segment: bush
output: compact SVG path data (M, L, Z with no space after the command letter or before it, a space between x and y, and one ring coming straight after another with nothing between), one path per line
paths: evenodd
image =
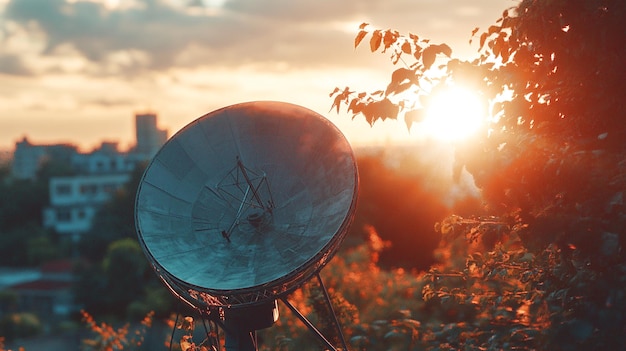
M9 341L20 338L35 336L41 333L42 329L42 325L39 319L35 314L29 313L13 313L4 316L0 321L0 335L2 335Z

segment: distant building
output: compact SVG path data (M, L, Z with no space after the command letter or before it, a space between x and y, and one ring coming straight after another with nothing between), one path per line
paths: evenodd
M25 136L21 141L16 142L11 171L14 178L19 179L27 179L34 180L38 171L45 162L52 160L68 164L73 154L77 154L77 149L75 145L65 144L39 145L31 144Z
M143 155L132 153L125 153L118 151L117 142L103 142L99 148L89 153L78 153L72 156L71 163L72 169L81 174L100 174L123 173L130 173L136 168L138 164L150 160Z
M60 234L65 235L75 241L79 239L81 235L91 230L93 219L101 206L111 198L112 194L121 189L130 179L130 173L114 173L110 174L90 174L66 177L51 177L49 189L50 200L50 206L44 209L43 218L43 227L52 228Z
M135 115L136 137L136 145L133 151L134 153L144 155L150 159L157 153L160 148L167 140L167 130L159 129L157 125L157 115L153 113L140 113Z
M17 310L21 312L31 312L36 314L46 320L58 320L69 317L73 313L77 311L78 307L74 304L73 299L72 285L75 278L73 272L73 262L69 260L59 260L50 262L43 264L34 276L4 287L7 290L18 293Z
M10 150L0 150L0 166L10 165L13 157L13 152Z
M49 185L49 206L43 210L43 227L52 228L57 232L74 241L91 229L94 216L100 207L111 198L112 194L122 188L129 180L132 173L139 164L149 161L167 140L167 131L157 128L157 116L153 113L135 114L136 144L132 149L126 152L119 151L117 141L104 141L99 147L88 153L80 153L75 146L66 144L40 145L31 144L26 138L16 143L12 166L13 177L19 179L34 179L42 164L49 159L67 164L76 176L51 177Z

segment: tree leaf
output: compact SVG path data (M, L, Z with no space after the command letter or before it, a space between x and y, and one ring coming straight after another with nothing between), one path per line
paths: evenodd
M370 48L372 52L373 52L377 51L381 44L382 40L382 35L381 30L375 30L372 35L372 36L370 40Z
M392 73L391 78L392 83L399 84L403 83L407 80L417 85L418 83L417 75L415 70L404 68L399 68Z
M472 30L471 35L469 40L469 44L471 45L473 41L474 36L475 36L479 29L479 27L476 27Z
M488 36L488 33L484 32L486 33L481 34L479 46L479 52L482 49Z
M422 47L416 45L415 50L413 54L414 58L417 60L419 60L421 58L422 52Z
M388 86L388 88L386 92L386 95L395 94L399 94L407 90L412 87L413 83L411 82L404 82L406 83L397 84L393 86ZM403 107L402 101L399 103L401 108L402 107Z
M443 44L438 45L439 53L442 53L448 57L451 57L452 53L452 49L447 44L443 43Z
M409 69L405 68L399 68L392 73L391 80L386 89L385 94L386 95L394 94L399 93L409 88L413 83L417 84L417 78L414 70Z
M398 32L393 32L390 30L388 30L384 32L383 39L384 48L383 52L396 42L398 36L399 36Z
M344 94L338 94L335 98L330 110L332 111L333 108L336 108L337 113L339 113L340 107L341 102L344 100L343 95Z
M356 48L367 34L367 31L361 30L357 35L355 38L355 40L354 47Z
M404 114L404 118L407 129L410 129L413 123L418 123L424 120L424 110L422 109L416 109L414 110L408 111Z
M431 45L426 48L423 51L421 57L422 55L422 61L425 69L429 69L435 61L437 52L438 50L436 46Z
M441 53L449 57L453 54L451 49L446 43L438 45L431 45L426 48L422 53L422 61L424 65L425 69L429 69L435 61L437 54Z
M361 30L365 30L363 29L369 25L369 23L366 23L364 22L360 24L359 29Z
M402 52L403 52L410 55L412 51L411 49L411 45L409 41L407 40L405 40L401 47Z
M495 25L491 25L488 30L488 34L491 35L497 32L501 32L500 31L502 27L500 26Z
M361 104L358 99L353 99L350 103L348 108L347 111L350 112L351 112L356 115L357 114L360 112L361 112Z

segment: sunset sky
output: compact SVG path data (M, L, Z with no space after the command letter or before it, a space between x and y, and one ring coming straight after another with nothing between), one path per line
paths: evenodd
M133 114L152 110L158 114L160 127L168 129L171 135L191 121L210 111L235 103L256 100L278 100L298 104L316 111L332 120L355 146L405 138L410 135L403 122L387 121L370 128L362 118L352 121L349 115L329 112L332 101L328 94L336 87L348 86L360 90L374 90L385 86L393 66L386 54L371 54L367 45L354 49L353 45L359 24L366 22L377 28L399 30L402 34L414 33L435 43L446 43L452 47L454 57L469 58L478 49L468 43L473 27L485 28L496 21L504 9L517 4L510 0L319 0L313 1L271 0L0 0L0 149L12 149L16 141L27 135L34 144L65 142L76 144L87 151L105 141L119 141L123 150L134 140Z

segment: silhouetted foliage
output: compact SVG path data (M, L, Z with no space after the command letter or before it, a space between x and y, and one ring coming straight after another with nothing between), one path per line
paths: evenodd
M93 351L122 350L126 349L130 350L135 349L140 349L144 342L146 330L152 326L154 314L149 312L141 321L139 327L133 330L128 323L116 329L110 324L102 322L98 324L90 313L81 310L83 321L94 335L94 337L82 340L81 350Z
M49 176L56 173L51 170L57 167L57 162L47 162L42 166L41 175L34 180L10 179L10 172L3 173L0 184L0 266L36 266L48 260L57 258L66 253L64 249L53 232L42 227L42 216L43 210L48 203L48 182Z
M362 231L365 225L373 225L382 239L390 242L389 246L380 253L380 265L389 268L403 267L409 269L427 270L434 262L433 252L437 248L439 241L439 234L434 231L433 224L449 213L442 199L443 194L434 189L426 189L426 180L403 174L385 165L383 157L375 156L357 158L360 181L359 199L354 226L354 231Z
M421 112L428 103L428 94L446 84L469 86L491 105L490 119L481 134L457 147L455 174L464 168L471 173L482 192L491 216L451 216L438 225L443 241L439 255L441 264L432 268L428 275L433 281L423 289L423 296L445 327L427 326L427 339L438 342L431 349L468 347L472 349L541 349L560 350L623 349L626 345L622 336L626 323L626 270L623 192L626 187L624 103L625 71L620 67L626 58L626 32L620 22L626 13L626 3L619 1L547 1L525 0L514 8L505 10L495 24L479 35L479 57L471 62L453 58L448 46L434 45L412 34L403 36L392 30L372 30L364 23L355 41L355 47L371 34L370 50L390 53L393 64L401 62L406 66L393 71L387 89L368 94L336 89L333 107L345 105L348 110L372 123L379 119L396 118L403 112L407 126L420 121ZM421 105L408 107L400 92L421 95ZM433 65L446 55L440 66ZM407 57L415 59L412 64L406 62Z
M42 332L42 325L38 317L31 313L10 313L0 317L0 334L9 341L19 338L30 337L38 334Z

